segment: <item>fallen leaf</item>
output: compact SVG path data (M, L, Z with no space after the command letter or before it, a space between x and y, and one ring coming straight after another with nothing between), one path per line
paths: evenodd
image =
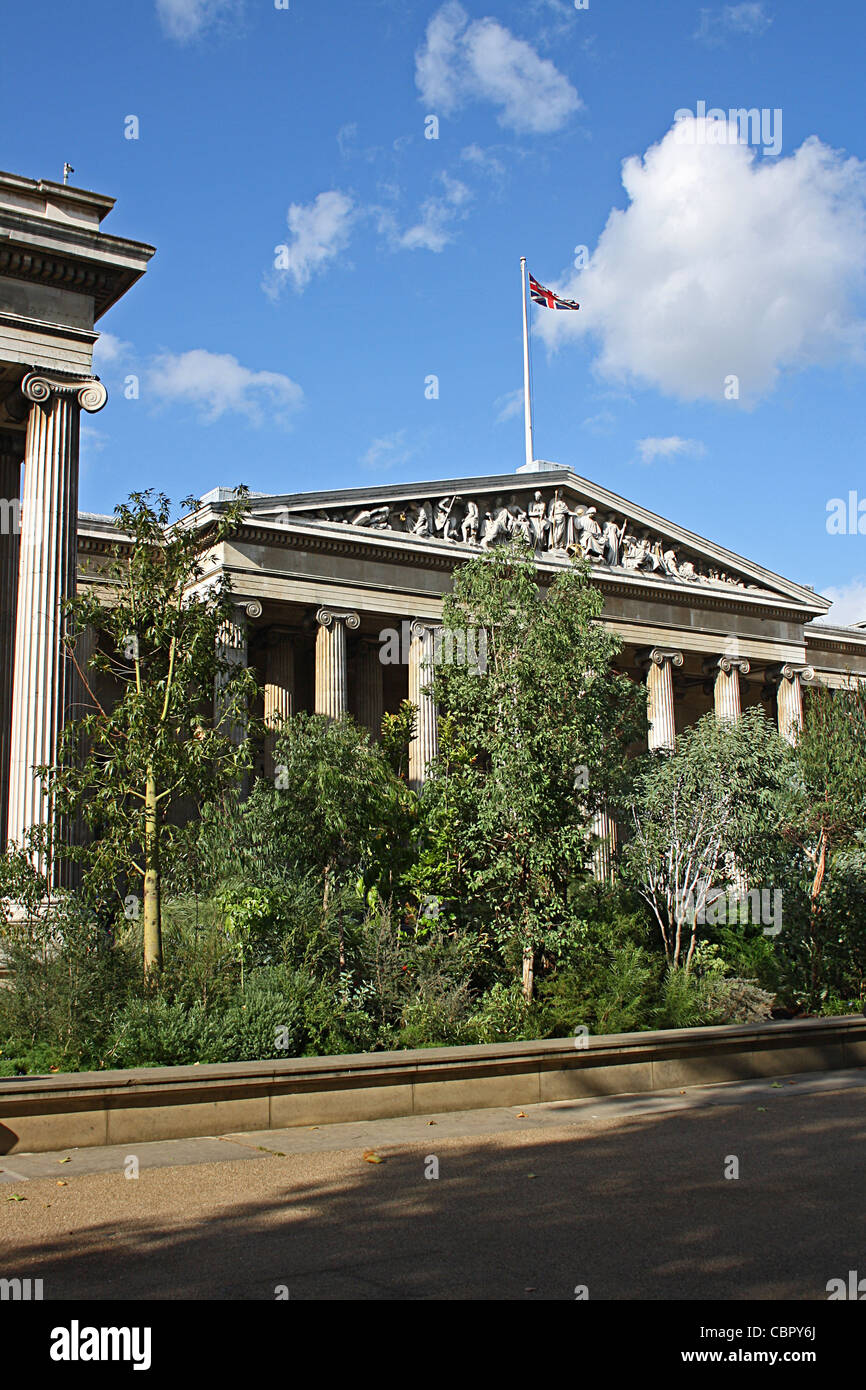
M535 1173L531 1173L527 1175L528 1180L529 1179L535 1179L537 1175L533 1174Z
M380 1164L385 1162L385 1159L384 1159L373 1151L368 1151L363 1154L364 1161L375 1164Z
M64 1164L72 1161L70 1157L65 1157L58 1161L59 1163Z
M527 1292L527 1293L536 1291L536 1290L535 1286L529 1286L525 1288L525 1292Z
M17 1201L19 1202L28 1200L27 1198L18 1194L14 1193L7 1197L7 1201Z
M433 1120L431 1120L427 1122L428 1127L429 1126L434 1126L438 1123L437 1122Z
M757 1107L757 1108L759 1112L764 1112L766 1111L766 1107L761 1106Z
M69 1184L66 1181L62 1180L58 1180L56 1185L61 1186L65 1186Z
M526 1117L525 1112L520 1111L522 1112L517 1112L516 1118L524 1118Z
M775 1088L780 1088L782 1087L782 1083L778 1082L773 1082L775 1083L771 1083L772 1087Z

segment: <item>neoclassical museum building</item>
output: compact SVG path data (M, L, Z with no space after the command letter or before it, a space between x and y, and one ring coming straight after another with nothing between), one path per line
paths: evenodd
M441 608L456 566L518 535L533 544L542 585L583 553L605 600L601 621L621 637L618 668L648 683L651 746L670 746L680 730L713 708L728 719L760 703L790 740L803 720L803 692L815 681L839 687L866 675L866 623L843 628L819 622L831 605L822 596L558 466L541 461L493 476L275 495L252 494L247 517L233 538L208 546L208 532L232 493L218 487L205 496L192 523L203 530L206 582L222 573L231 579L236 616L224 638L233 659L258 670L266 720L304 709L336 716L347 710L372 730L407 697L419 708L409 776L419 786L436 747L436 714L425 691ZM107 393L90 369L97 322L145 271L154 248L106 234L101 228L114 200L65 185L0 173L0 497L8 523L14 499L21 499L20 527L4 524L0 538L0 809L12 840L43 817L42 792L32 768L52 762L60 726L83 701L63 658L58 606L75 584L99 584L101 567L120 539L111 519L77 511L79 418L102 407ZM404 660L382 660L383 632L403 634Z

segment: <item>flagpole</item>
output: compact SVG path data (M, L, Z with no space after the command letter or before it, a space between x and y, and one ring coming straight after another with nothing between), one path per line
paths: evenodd
M525 439L526 463L530 466L534 460L533 432L529 367L529 348L527 302L526 271L526 257L521 258L523 329L524 392Z

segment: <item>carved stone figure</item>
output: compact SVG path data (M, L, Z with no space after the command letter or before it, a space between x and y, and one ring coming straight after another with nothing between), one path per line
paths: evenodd
M540 490L535 490L533 500L528 507L528 516L532 532L532 538L536 549L542 549L544 544L548 526L546 504Z
M454 506L461 500L456 496L442 498L439 502L435 518L435 529L445 540L454 541L458 540L457 523L457 517Z
M424 537L429 537L433 531L432 509L429 501L424 501L418 505L418 514L412 526L412 534Z
M584 508L580 507L575 514L575 526L578 532L579 544L584 557L594 560L601 560L604 555L604 541L602 529L597 520L595 507Z
M390 510L387 504L376 508L362 510L352 519L351 524L358 526L366 526L378 529L387 529L389 524Z
M603 538L603 557L607 564L613 567L617 566L621 563L622 543L626 528L626 522L623 521L622 530L618 528L615 520L610 519L605 522L602 532Z
M513 493L510 497L507 510L511 519L510 530L512 535L518 535L523 539L531 543L532 539L532 530L527 513L518 502L516 497Z
M466 504L466 512L461 525L461 536L464 543L476 544L478 540L479 522L479 509L477 504L473 499L469 499Z
M565 551L569 538L571 514L567 503L562 497L560 489L556 489L550 505L548 522L549 542L549 549Z

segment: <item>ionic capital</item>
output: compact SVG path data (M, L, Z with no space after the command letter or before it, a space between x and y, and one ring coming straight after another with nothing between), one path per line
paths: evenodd
M677 649L654 647L637 654L637 662L645 671L651 664L663 668L667 662L676 667L682 667L684 660L683 652Z
M436 620L420 618L417 618L410 621L410 634L412 638L418 638L423 640L426 637L431 636L435 637L436 633L442 630L442 623Z
M360 625L360 618L357 612L350 610L338 610L325 607L320 607L316 613L316 621L319 626L329 629L338 621L343 622L348 630L357 630Z
M785 663L779 666L769 668L766 673L767 682L777 684L783 681L793 683L797 678L804 683L811 683L815 678L815 671L813 667L806 665L796 665L792 663Z
M107 390L98 377L73 378L49 376L42 372L30 372L24 378L21 384L21 391L25 398L33 404L49 405L54 397L70 396L76 398L80 408L90 413L96 413L104 407L107 401Z
M734 669L744 676L750 673L751 666L748 659L734 655L723 655L717 658L710 658L704 661L703 670L705 674L716 674L720 671L728 676Z

